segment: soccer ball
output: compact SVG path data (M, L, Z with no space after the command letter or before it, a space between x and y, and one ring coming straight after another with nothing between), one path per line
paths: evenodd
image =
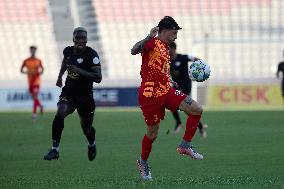
M201 60L196 60L198 61L194 61L190 66L189 64L188 70L189 78L193 81L202 82L208 79L210 75L211 69L210 71L210 67L205 61Z

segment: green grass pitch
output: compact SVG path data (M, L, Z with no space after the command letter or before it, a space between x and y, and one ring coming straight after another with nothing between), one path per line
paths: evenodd
M60 157L58 161L44 161L43 156L51 146L51 125L54 113L46 113L33 123L30 117L30 113L24 112L0 112L0 188L16 188L27 189L34 188L38 189L43 188L129 188L133 189L140 188L167 188L171 189L186 188L284 188L284 116L282 111L212 111L204 112L203 119L208 125L208 138L203 140L197 132L193 142L199 152L203 153L205 160L197 161L177 154L176 147L180 141L183 133L166 135L166 131L173 128L174 122L171 114L167 112L166 119L162 121L158 138L154 144L149 162L152 168L153 182L144 182L140 179L136 165L136 160L140 153L140 142L145 132L145 128L142 114L138 111L107 111L98 109L95 118L94 125L97 131L97 141L98 153L97 157L93 162L89 162L87 156L87 142L81 130L77 113L75 112L66 119L60 149Z

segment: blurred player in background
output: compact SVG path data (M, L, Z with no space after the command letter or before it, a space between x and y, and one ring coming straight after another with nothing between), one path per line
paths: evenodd
M140 74L142 79L141 85L139 89L138 100L147 126L147 130L142 141L142 149L141 156L137 161L137 165L139 169L142 179L147 180L151 180L152 178L148 162L148 158L152 149L152 144L158 135L160 121L164 119L166 108L172 111L179 109L186 112L188 116L185 133L184 134L183 139L177 149L178 152L183 155L187 155L195 159L202 160L203 156L195 151L192 147L191 141L196 131L203 110L201 106L189 96L180 92L181 91L176 90L170 86L170 63L169 44L173 42L177 37L178 30L181 29L173 18L169 16L166 16L160 20L158 27L151 29L150 34L144 39L136 43L131 50L132 55L142 53L142 62ZM157 37L154 36L158 33Z
M192 86L192 82L190 78L189 79L188 68L188 62L192 62L200 59L192 56L180 54L176 53L176 43L174 42L169 45L170 49L170 55L171 59L170 72L172 79L176 84L175 89L179 90L183 93L187 95L191 95ZM172 112L176 122L173 133L178 133L180 130L182 126L178 110L174 110L176 111ZM198 128L201 135L204 139L207 136L206 129L208 126L200 121L198 125Z
M282 72L282 77L281 88L282 94L283 104L284 106L284 61L281 61L278 65L277 71L276 75L279 80L280 76L280 72ZM284 50L283 52L283 58L284 56Z
M21 67L21 73L27 74L28 80L29 89L29 93L31 94L33 101L32 119L35 120L37 116L37 110L38 106L40 108L40 112L43 113L43 106L38 98L39 91L40 87L40 75L43 74L44 69L42 63L40 59L36 57L36 53L37 47L35 46L31 46L30 49L31 56L29 58L25 59Z
M93 126L92 127L95 109L95 102L93 96L93 82L100 83L102 79L101 70L101 65L99 57L96 51L86 45L87 41L87 33L86 29L82 27L79 27L73 30L73 38L74 46L68 46L63 51L64 56L59 74L56 84L58 87L62 87L62 76L67 69L67 76L64 87L62 89L57 106L57 111L52 124L52 147L44 157L45 160L59 159L59 146L62 133L64 126L64 120L68 115L73 113L77 109L80 119L81 128L88 141L88 157L91 162L96 156L95 128Z

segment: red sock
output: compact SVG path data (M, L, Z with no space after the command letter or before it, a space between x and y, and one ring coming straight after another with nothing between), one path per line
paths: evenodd
M41 104L39 100L40 99L36 99L37 106L41 106Z
M38 104L36 99L34 99L33 102L33 112L35 115L36 111Z
M41 104L39 100L37 99L32 100L34 101L33 112L34 113L36 113L37 107L40 106L41 106Z
M142 141L142 146L141 159L147 161L148 158L152 148L152 144L153 142L148 136L144 135L144 137Z
M187 120L186 124L186 128L183 138L185 141L190 142L192 139L198 127L198 124L200 120L201 116L202 115L192 115L190 114Z

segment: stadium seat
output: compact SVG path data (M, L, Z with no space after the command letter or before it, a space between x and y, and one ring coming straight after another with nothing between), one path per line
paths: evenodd
M26 1L18 0L12 0L10 1L0 1L0 38L1 44L5 44L5 48L1 49L2 66L5 68L5 72L1 70L0 80L10 82L13 86L13 82L16 86L21 86L18 84L26 84L26 76L20 74L20 67L24 59L30 55L29 50L29 45L34 45L38 46L37 56L42 59L45 69L45 73L43 76L43 80L55 79L58 71L59 63L56 41L55 40L52 27L52 22L49 16L48 9L48 0L24 0ZM6 83L1 81L0 85Z

